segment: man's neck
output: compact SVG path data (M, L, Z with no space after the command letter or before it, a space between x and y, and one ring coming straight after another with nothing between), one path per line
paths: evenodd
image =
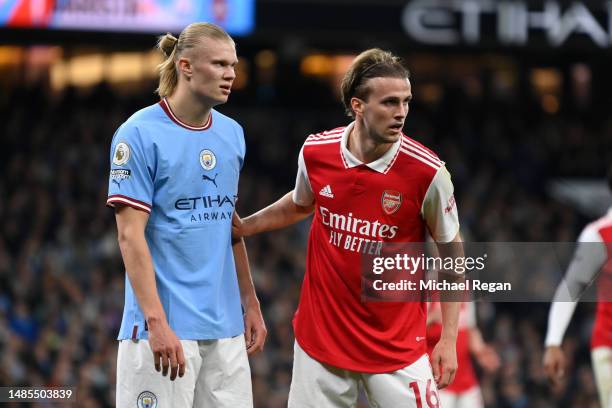
M171 110L178 119L188 125L198 127L205 125L207 123L212 107L205 105L189 91L178 86L174 93L170 96L166 98Z
M355 121L355 123L349 135L348 135L347 148L357 159L366 164L377 160L383 156L393 145L393 143L377 143L364 127L360 121Z

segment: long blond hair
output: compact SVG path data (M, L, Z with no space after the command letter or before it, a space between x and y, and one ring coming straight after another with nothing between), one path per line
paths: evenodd
M155 91L163 98L171 95L175 90L178 83L178 71L176 65L178 59L184 51L193 48L203 39L211 39L226 40L235 46L233 39L220 27L211 23L200 23L189 24L181 33L177 39L172 34L168 33L159 37L157 47L165 55L165 60L156 67L160 76L158 88Z

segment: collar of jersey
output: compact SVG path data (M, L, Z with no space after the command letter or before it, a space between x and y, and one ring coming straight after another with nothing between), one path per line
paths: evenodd
M381 158L369 163L364 163L355 157L347 148L349 135L354 126L355 122L351 122L345 129L342 136L341 143L340 152L344 162L345 168L352 168L360 165L364 165L380 173L386 174L392 166L398 155L401 143L401 138L396 142L393 145Z
M185 123L178 118L173 112L166 98L163 98L159 103L162 108L168 117L174 122L180 126L187 129L195 131L199 131L206 130L211 127L212 123L212 109L206 122L203 126L193 126Z

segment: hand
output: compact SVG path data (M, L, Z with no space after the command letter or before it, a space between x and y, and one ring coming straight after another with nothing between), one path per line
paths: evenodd
M477 360L479 365L488 373L492 373L498 370L500 366L500 360L499 356L493 347L485 344L479 352L475 356Z
M545 372L551 383L555 386L559 385L561 381L565 375L566 367L566 361L565 356L560 346L547 346L545 352L543 362Z
M442 389L451 384L454 379L458 365L456 353L456 340L453 340L442 337L439 342L435 346L431 356L431 360L433 373L438 389Z
M258 302L246 307L244 319L245 321L245 341L248 355L250 356L258 353L263 350L267 334L267 330L265 324Z
M246 236L245 232L245 224L237 213L238 212L234 212L233 214L232 221L232 238L237 239L241 238L245 236Z
M170 380L175 380L177 376L183 377L185 370L185 360L182 345L180 341L164 319L154 321L148 320L149 334L149 343L153 353L155 368L158 372L162 369L162 375L166 376L170 367Z

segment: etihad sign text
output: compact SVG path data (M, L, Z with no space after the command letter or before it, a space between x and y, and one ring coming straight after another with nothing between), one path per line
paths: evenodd
M497 41L505 45L524 45L528 42L530 32L540 31L544 33L552 46L562 46L572 34L584 34L600 47L609 47L612 43L612 1L602 2L602 14L606 15L605 28L594 16L593 11L580 2L573 2L566 8L562 9L558 1L544 1L538 9L528 6L529 1L459 0L412 0L405 6L402 16L402 26L410 36L422 43L441 45L453 45L462 43L473 44L479 43L483 34L482 19L494 17Z

